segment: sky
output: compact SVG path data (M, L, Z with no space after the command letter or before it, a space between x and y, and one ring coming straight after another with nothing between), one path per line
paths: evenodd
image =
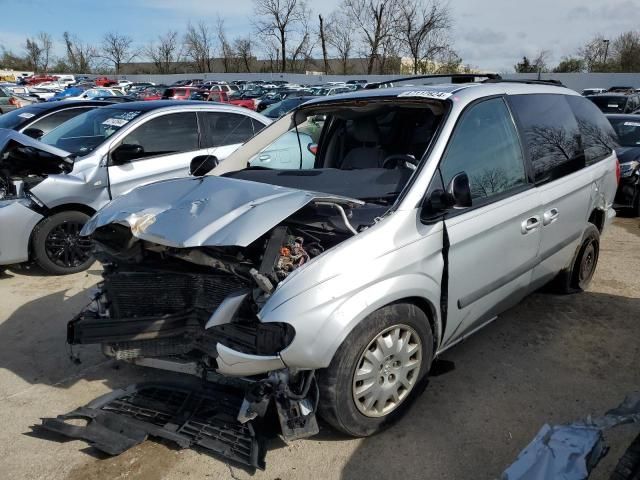
M640 16L640 0L449 0L449 7L453 18L452 45L462 58L464 63L478 68L500 72L511 72L514 64L525 55L532 57L540 50L549 50L548 64L556 65L562 56L574 54L577 49L596 34L600 33L606 38L613 38L624 31L638 29ZM111 0L104 1L72 0L57 1L46 0L0 0L0 47L22 53L26 37L35 35L41 31L49 32L58 43L56 52L61 53L61 39L63 31L69 31L83 40L98 45L104 32L111 31L130 35L138 46L146 45L159 35L170 29L182 31L188 22L209 21L214 25L217 15L224 17L229 37L251 34L252 30L252 0ZM312 0L309 4L315 14L328 14L340 5L341 0Z

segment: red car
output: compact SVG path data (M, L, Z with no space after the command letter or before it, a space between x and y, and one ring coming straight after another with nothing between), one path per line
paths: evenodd
M99 77L94 80L95 85L98 87L106 87L117 84L117 80L111 79L107 78L109 77L103 76L105 77Z
M229 100L230 105L231 104L242 107L247 108L251 110L256 110L256 101L253 99L233 99Z
M45 82L50 82L55 81L59 78L58 77L47 75L34 75L29 77L25 77L24 80L25 81L27 85L36 85Z
M185 87L171 87L166 89L162 95L162 99L183 100L190 100L193 93L198 93L203 91L197 87L187 86Z

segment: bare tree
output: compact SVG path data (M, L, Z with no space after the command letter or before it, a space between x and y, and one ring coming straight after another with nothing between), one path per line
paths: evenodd
M63 37L66 49L67 63L71 71L77 73L89 73L92 69L94 60L97 56L97 49L89 44L85 44L76 37L72 36L69 32L64 32Z
M289 38L297 28L304 24L309 16L309 12L305 0L254 0L255 16L259 19L255 23L256 30L260 34L275 38L277 40L280 52L281 72L285 72L287 67L287 46Z
M612 59L615 63L617 72L636 72L640 71L640 32L630 31L620 34L612 43Z
M252 71L253 56L252 49L252 43L249 37L245 38L237 38L234 42L234 49L240 65L248 72Z
M595 72L605 70L605 66L607 62L607 58L609 43L602 35L598 34L578 50L578 55L583 58L586 68L588 72Z
M312 52L316 44L315 42L316 38L312 36L309 27L308 18L301 23L298 33L297 39L293 41L293 46L289 52L290 64L289 70L303 73L305 71L308 64L312 59Z
M179 39L179 35L177 31L168 30L165 34L159 35L157 43L152 43L143 49L143 52L154 64L158 73L163 74L168 74L175 70L175 64L179 61L181 54Z
M186 31L184 40L185 48L185 53L194 63L198 72L202 73L211 71L211 60L213 45L213 40L211 31L205 22L201 21L196 25L189 23Z
M323 59L324 73L326 74L330 73L330 69L328 60L325 22L323 17L320 13L318 16L319 20L319 32L318 32L321 44Z
M335 51L340 61L342 68L342 74L349 74L349 62L354 46L353 30L351 27L349 19L343 12L339 10L331 15L326 27L326 32L327 42Z
M116 75L120 73L121 64L130 62L138 54L132 48L133 41L131 37L113 32L106 33L102 40L100 51L101 57L113 64L114 70Z
M381 48L386 40L394 34L396 30L398 15L399 0L344 0L341 7L345 10L351 19L354 25L360 32L364 44L366 48L367 62L367 73L372 74L375 62L379 57Z
M411 57L413 64L413 73L418 74L422 63L433 61L435 57L447 49L447 41L446 34L451 26L450 14L447 5L440 3L440 0L431 0L427 3L421 0L403 0L399 7L399 21L397 34L401 44Z
M226 35L226 31L223 19L219 15L217 19L216 31L219 47L225 73L231 72L232 67L236 62L235 55L231 44L228 40Z
M33 70L35 72L39 71L41 63L42 57L42 50L36 38L27 38L25 45L25 59L29 69Z
M37 41L38 41L41 52L41 70L46 73L48 72L51 59L52 50L53 46L53 41L51 35L45 32L40 32L37 37Z

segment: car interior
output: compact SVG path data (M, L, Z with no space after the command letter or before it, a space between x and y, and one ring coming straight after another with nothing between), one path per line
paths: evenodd
M440 101L400 102L395 98L393 103L380 100L342 106L310 106L295 113L295 124L291 130L311 136L318 143L314 169L270 169L262 167L252 167L239 171L225 174L225 176L294 188L321 192L375 202L392 203L410 179L435 136L446 112L446 104ZM307 148L306 142L300 141L300 149Z

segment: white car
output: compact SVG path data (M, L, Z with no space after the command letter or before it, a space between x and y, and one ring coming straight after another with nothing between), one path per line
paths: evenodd
M38 141L8 129L0 129L0 265L20 263L32 259L51 274L66 274L84 270L92 264L91 246L79 238L78 234L89 217L113 199L142 184L189 175L191 159L200 155L214 155L220 162L271 121L258 113L235 106L173 101L143 101L105 106L80 114L47 133ZM64 244L59 244L61 234L66 239Z
M90 100L99 97L118 96L122 96L123 94L120 90L108 88L92 88L94 89L89 89L80 95L67 97L63 98L63 100Z

